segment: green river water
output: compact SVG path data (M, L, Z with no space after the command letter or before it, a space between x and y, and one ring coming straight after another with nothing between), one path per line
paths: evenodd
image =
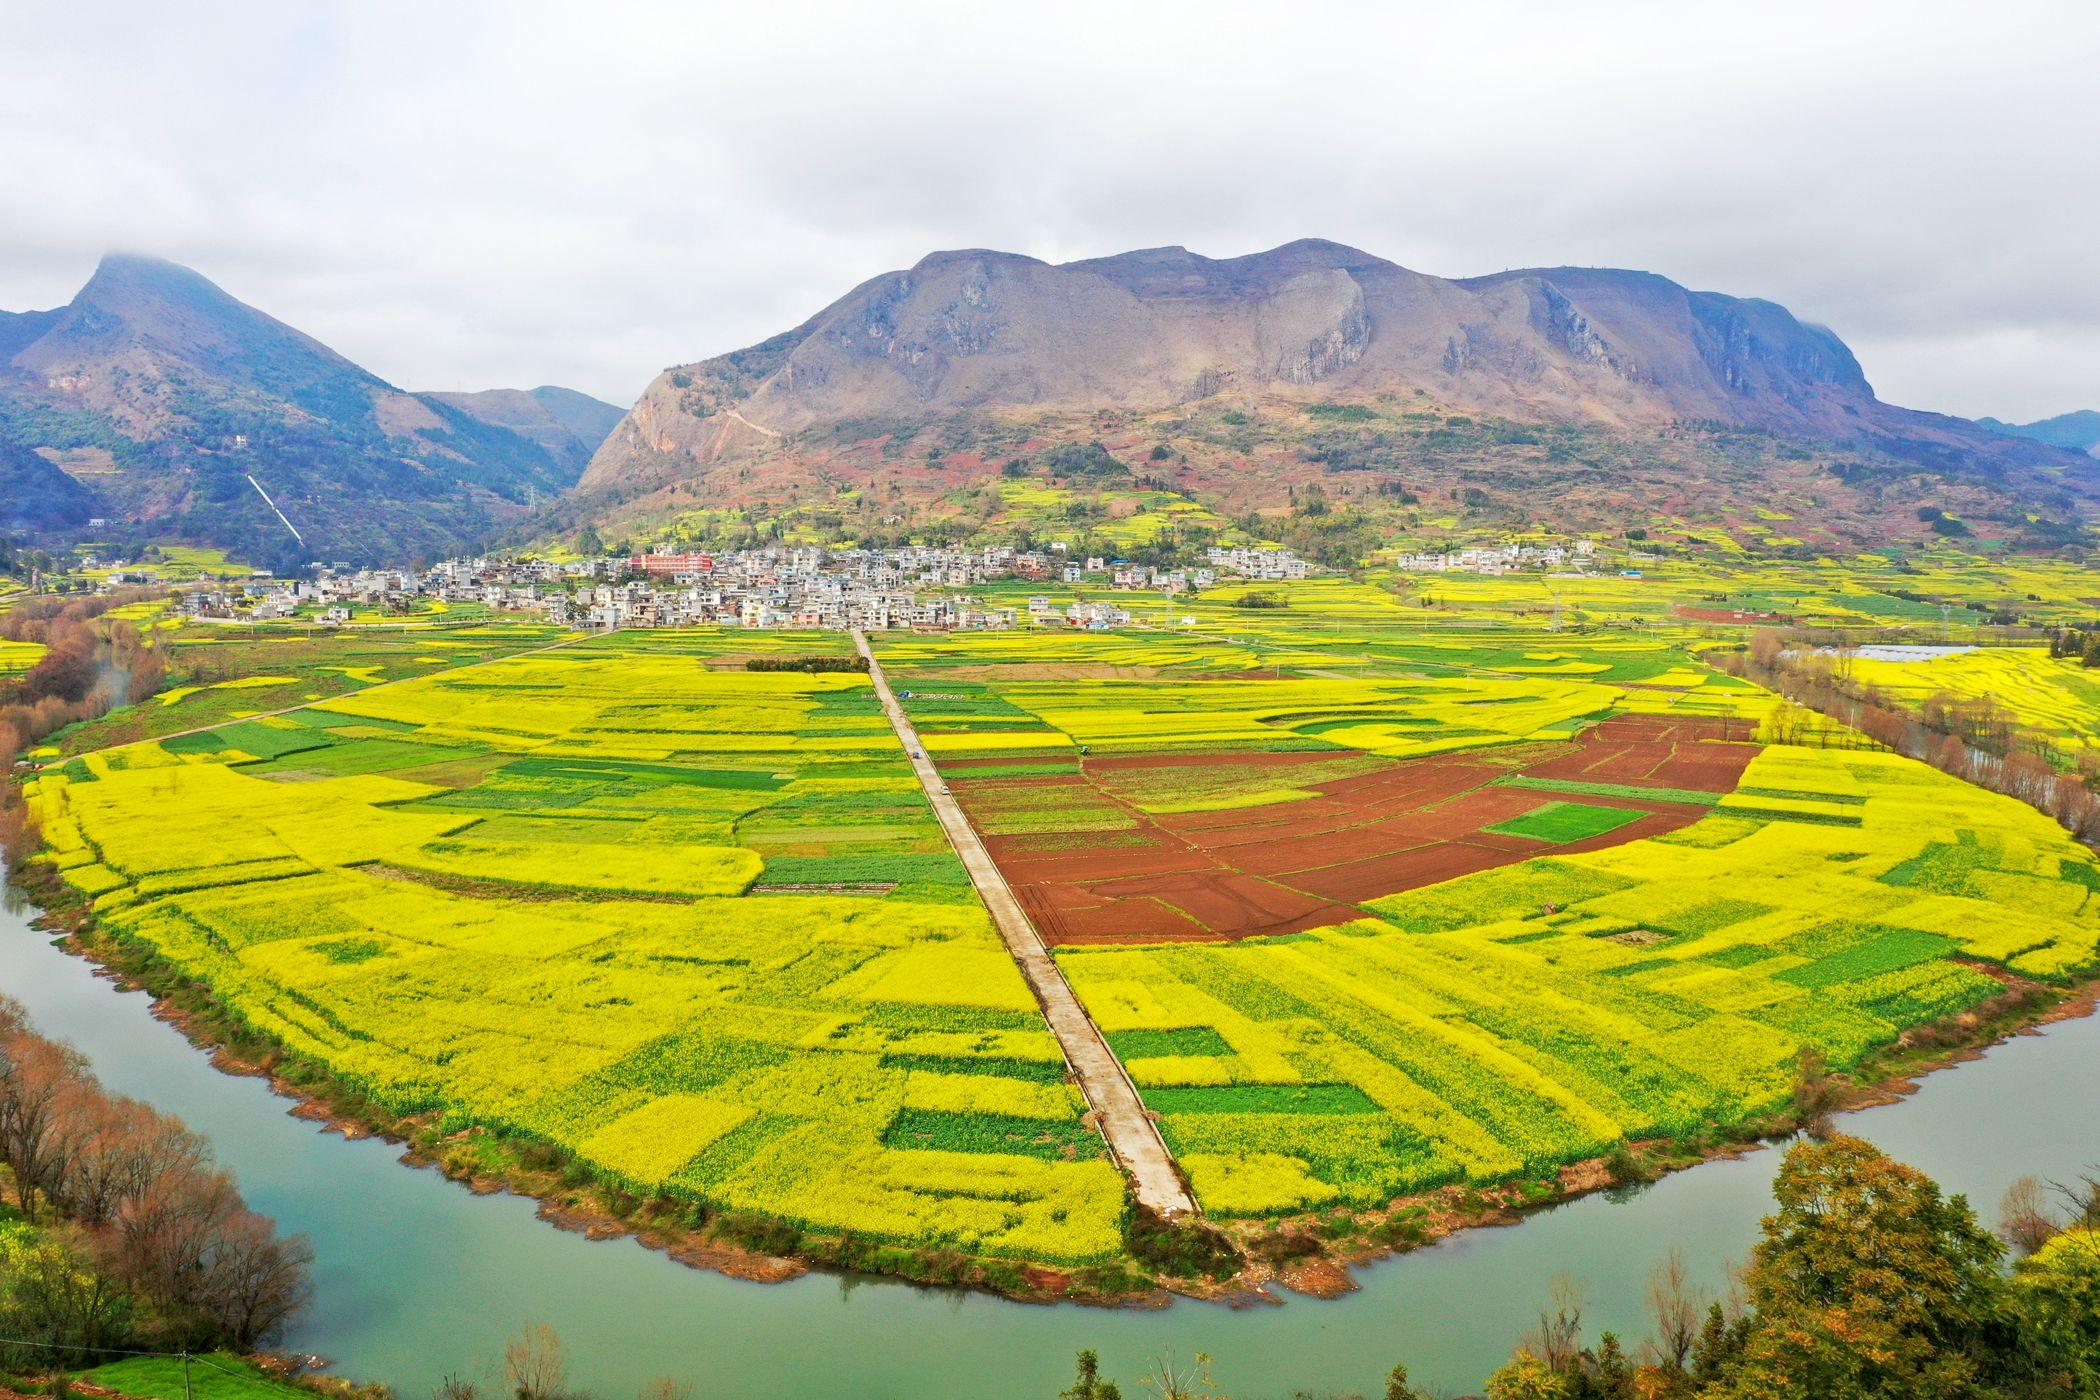
M1628 1194L1590 1196L1504 1229L1476 1231L1359 1272L1360 1290L1334 1302L1298 1298L1238 1309L1186 1301L1155 1311L1033 1306L876 1280L813 1275L782 1285L747 1284L682 1266L626 1240L592 1242L536 1221L532 1202L508 1196L477 1197L435 1173L399 1165L396 1147L329 1134L298 1118L259 1080L221 1075L173 1029L151 1018L144 995L123 993L29 926L30 910L14 899L0 915L0 987L26 1004L41 1031L79 1046L108 1087L177 1113L210 1139L253 1205L314 1244L316 1303L282 1346L327 1357L343 1376L393 1383L406 1397L427 1395L447 1372L493 1381L504 1341L526 1323L549 1322L569 1346L573 1383L613 1400L662 1375L691 1381L697 1397L1053 1397L1070 1381L1075 1351L1094 1346L1129 1396L1155 1358L1212 1356L1218 1385L1234 1397L1375 1393L1387 1368L1404 1357L1418 1384L1451 1390L1475 1389L1535 1316L1556 1274L1577 1282L1591 1329L1642 1335L1641 1289L1649 1269L1673 1245L1682 1245L1701 1280L1715 1286L1753 1241L1779 1154L1771 1149L1697 1168ZM2100 1019L2085 1018L2012 1040L1979 1059L1933 1076L1905 1101L1849 1115L1843 1125L1970 1196L1988 1223L2005 1188L2021 1174L2065 1175L2100 1159Z

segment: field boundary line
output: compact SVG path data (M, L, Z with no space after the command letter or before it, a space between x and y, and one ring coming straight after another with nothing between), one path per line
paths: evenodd
M358 689L264 712L258 712L166 734L137 739L47 761L38 765L34 771L42 772L91 755L117 752L128 748L206 733L233 725L285 715L393 686L445 676L555 650L604 634L581 633L547 645L501 656L373 683ZM132 703L141 705L154 697L150 695Z
M1035 994L1066 1061L1097 1118L1103 1138L1128 1177L1138 1202L1167 1216L1193 1215L1197 1209L1154 1119L1149 1116L1131 1079L1082 1005L971 824L945 786L893 691L863 632L855 628L853 639L883 708L951 844L966 869L1016 965Z

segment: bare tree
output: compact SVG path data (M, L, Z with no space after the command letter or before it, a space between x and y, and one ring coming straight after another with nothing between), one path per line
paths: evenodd
M2049 1208L2044 1183L2032 1176L2023 1176L2014 1182L2004 1195L1999 1208L1997 1235L2019 1256L2031 1255L2059 1231L2059 1224Z
M251 1211L240 1210L217 1222L195 1300L216 1327L217 1335L244 1352L273 1337L310 1302L312 1250L303 1236L277 1237L271 1221Z
M2074 1183L2050 1183L2050 1191L2059 1198L2070 1211L2070 1225L2087 1230L2100 1231L2100 1168L2090 1168Z
M60 1168L59 1157L71 1144L61 1128L64 1111L85 1071L79 1053L24 1032L0 1041L0 1157L15 1175L18 1204L25 1218L35 1221L37 1194Z
M1582 1306L1579 1290L1571 1276L1564 1273L1555 1277L1550 1287L1547 1307L1540 1312L1538 1326L1525 1334L1521 1345L1557 1374L1573 1366L1580 1353Z
M564 1345L550 1326L536 1323L527 1326L505 1348L505 1372L514 1400L556 1400L566 1394L568 1371Z
M1816 1138L1827 1137L1832 1130L1831 1114L1838 1105L1842 1087L1830 1069L1825 1054L1816 1048L1803 1046L1797 1054L1795 1081L1792 1093L1795 1121L1803 1131Z
M1674 1245L1650 1273L1645 1288L1645 1296L1654 1327L1653 1347L1661 1364L1674 1372L1682 1372L1697 1340L1711 1299L1707 1291L1691 1281L1683 1249Z

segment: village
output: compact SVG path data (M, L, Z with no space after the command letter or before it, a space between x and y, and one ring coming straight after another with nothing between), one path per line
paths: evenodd
M622 557L478 557L444 561L421 571L316 565L311 578L250 580L187 593L181 607L199 619L266 621L299 618L330 626L428 610L432 604L473 604L500 611L536 614L557 624L606 630L714 625L751 629L892 630L993 630L1023 626L1063 626L1096 630L1129 625L1130 611L1104 599L1055 604L1047 594L1028 597L1018 605L966 592L991 582L1034 581L1181 597L1215 586L1220 579L1285 580L1309 577L1313 566L1289 549L1274 547L1213 547L1204 566L1165 568L1096 556L1071 558L1060 548L1035 553L989 544L971 548L919 546L882 550L788 547L718 552L651 553Z

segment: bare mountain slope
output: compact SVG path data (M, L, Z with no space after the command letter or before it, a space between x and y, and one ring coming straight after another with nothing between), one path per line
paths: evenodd
M1209 401L1347 401L1398 396L1427 400L1451 412L1640 433L1699 423L1886 453L1936 468L1957 462L1990 475L2025 468L2060 473L2065 461L1961 421L1882 404L1842 340L1769 302L1688 290L1654 274L1603 269L1543 268L1457 281L1424 275L1340 244L1307 240L1246 257L1214 261L1175 246L1062 265L986 250L935 253L909 270L872 278L794 330L747 349L664 372L606 440L580 483L577 510L607 509L683 482L707 481L720 460L765 459L790 476L798 444L854 422L894 424L964 415L1005 417L1189 409Z

